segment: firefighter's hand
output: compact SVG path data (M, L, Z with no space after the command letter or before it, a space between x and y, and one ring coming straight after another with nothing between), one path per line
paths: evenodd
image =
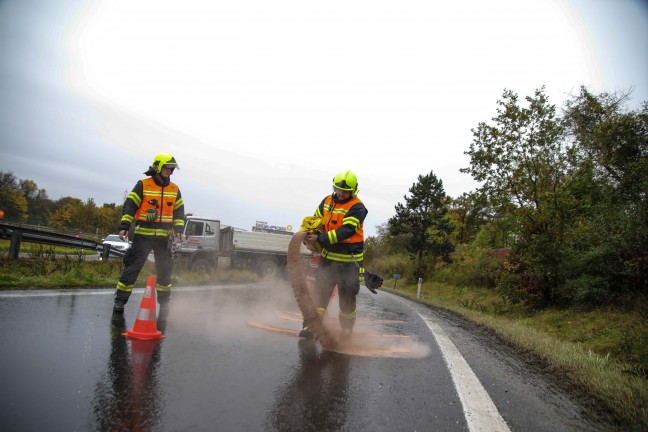
M183 240L183 234L182 232L178 232L177 234L176 232L176 237L179 242L182 242Z
M129 230L125 229L119 231L119 237L122 241L123 240L128 237L128 234Z
M372 293L377 294L376 289L382 286L383 278L375 274L369 272L365 270L364 275L364 281L365 285Z
M318 241L317 242L318 235L316 234L310 234L305 237L305 238L303 242L307 249L313 252L317 253L321 253L322 249L322 248Z
M148 209L146 213L146 219L148 222L152 222L156 220L158 216L157 214L157 210L153 208L149 209Z
M322 219L315 216L306 216L303 220L301 225L299 231L315 232L321 230L322 223Z

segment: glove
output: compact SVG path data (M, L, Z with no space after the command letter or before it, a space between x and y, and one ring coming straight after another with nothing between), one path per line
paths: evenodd
M383 278L377 275L372 273L365 270L361 275L364 274L364 284L372 293L377 294L376 289L382 286ZM361 278L362 280L362 275Z
M377 293L376 289L382 286L383 280L383 278L375 274L365 271L365 285L372 293L377 294Z
M146 219L148 222L152 222L156 220L157 218L157 210L153 208L151 208L147 210L146 215Z
M319 233L321 229L322 223L322 219L314 216L306 216L303 220L299 231L306 231L310 233Z
M311 234L319 234L321 231L322 223L322 219L314 216L306 216L303 220L299 230L301 232L305 231ZM322 249L321 245L317 242L309 242L303 241L304 244L310 252L321 253Z

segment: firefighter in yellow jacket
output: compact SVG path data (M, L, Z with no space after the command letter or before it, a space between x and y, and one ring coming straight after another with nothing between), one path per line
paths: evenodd
M368 212L361 200L357 197L358 183L356 175L349 170L338 173L333 180L333 193L325 197L315 211L315 216L322 219L322 233L307 235L306 242L321 246L321 258L315 283L317 313L323 316L336 284L339 298L339 319L343 337L349 337L354 327L356 316L356 297L360 288L360 273L363 269L364 237L363 224ZM312 339L313 335L306 321L299 336Z
M123 258L124 268L116 287L113 312L122 313L132 291L135 282L152 249L154 253L157 276L156 288L158 301L163 309L169 305L171 289L172 253L170 249L171 240L174 235L181 241L184 224L184 205L178 185L170 181L170 177L178 165L174 157L169 152L156 155L152 164L144 174L150 177L138 181L124 202L122 216L119 226L119 238L125 239L135 223L133 242Z

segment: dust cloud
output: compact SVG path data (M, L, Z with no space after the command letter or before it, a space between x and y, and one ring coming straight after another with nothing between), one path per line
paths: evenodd
M161 329L172 326L188 337L200 336L216 345L220 343L221 338L244 340L254 343L254 339L259 337L255 330L273 332L297 338L305 316L308 319L316 337L323 350L358 356L390 357L395 358L422 358L429 355L429 348L406 335L385 333L382 326L396 321L373 320L359 316L350 339L340 340L339 309L337 299L333 298L323 318L317 314L300 256L299 249L304 233L298 233L293 236L288 253L288 269L290 284L282 279L264 279L260 290L258 284L250 285L255 289L245 289L246 286L237 285L206 287L191 287L175 288L172 297L169 317L164 319ZM200 295L191 295L194 290Z
M246 322L253 320L266 322L276 318L278 310L298 312L290 287L285 281L277 280L266 280L261 288L256 283L253 289L245 289L246 285L204 287L194 288L177 288L172 296L168 322L184 334L201 334L209 340L213 339L215 343L225 334L227 338L250 339L249 328ZM191 295L191 291L199 291L200 295Z

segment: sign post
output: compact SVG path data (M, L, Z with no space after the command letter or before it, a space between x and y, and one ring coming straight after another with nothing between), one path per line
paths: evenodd
M393 274L394 282L394 288L393 288L395 291L396 287L397 280L401 278L401 275L399 274Z

